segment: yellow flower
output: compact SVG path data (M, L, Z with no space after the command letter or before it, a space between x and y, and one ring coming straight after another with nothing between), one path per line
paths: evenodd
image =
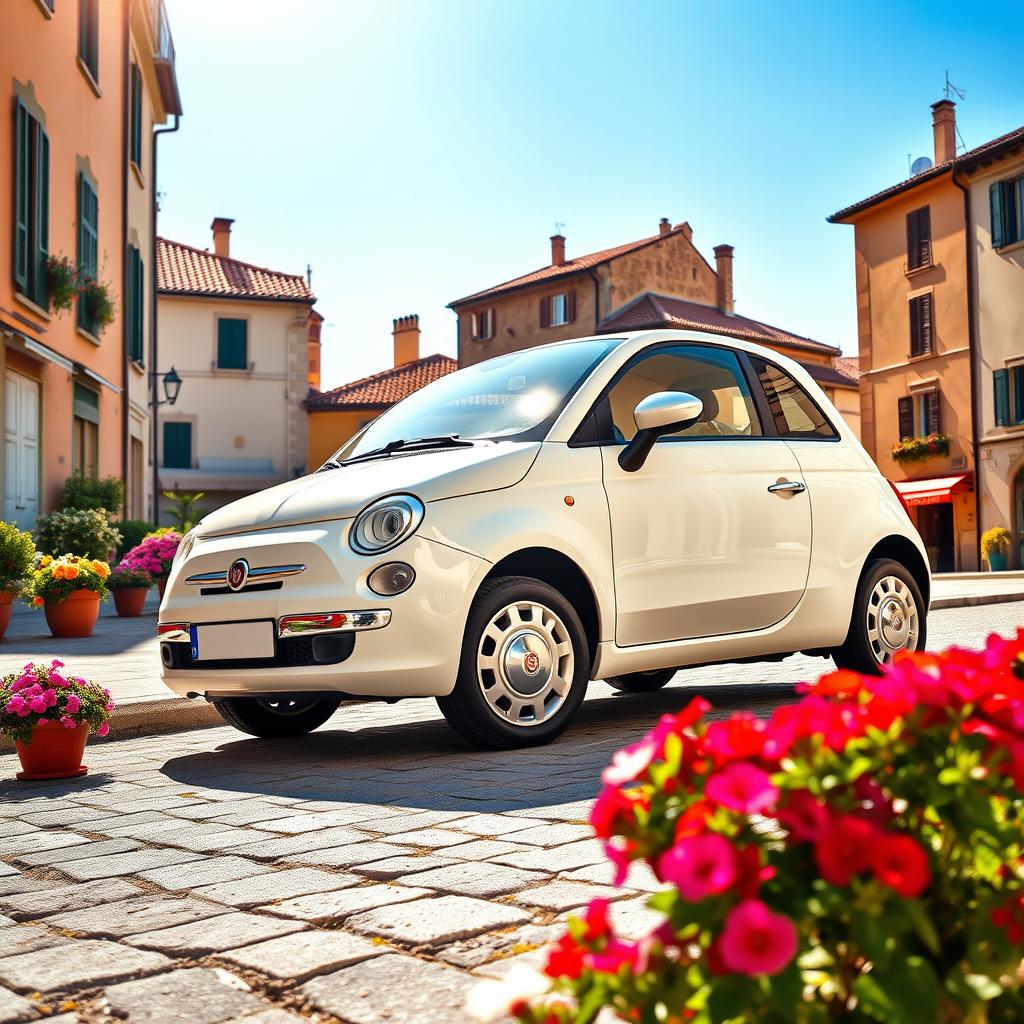
M40 560L40 568L44 568L50 565L53 560L52 556L48 555L44 555Z
M96 560L92 562L92 568L101 579L105 579L109 577L110 573L110 569L108 565L101 561Z
M64 568L64 578L71 580L73 580L77 578L79 574L79 570L77 566L73 565L69 565Z

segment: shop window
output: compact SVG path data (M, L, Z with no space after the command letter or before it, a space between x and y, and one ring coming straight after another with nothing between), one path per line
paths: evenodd
M95 478L98 474L99 420L99 393L75 381L73 389L73 412L72 469L73 473Z

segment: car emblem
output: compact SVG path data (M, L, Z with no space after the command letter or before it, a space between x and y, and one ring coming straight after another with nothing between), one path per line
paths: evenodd
M248 579L250 568L248 562L241 558L232 563L227 573L227 583L229 588L233 591L240 591L246 584Z
M536 673L540 667L540 660L538 655L534 652L530 651L525 655L523 664L526 672L532 675Z

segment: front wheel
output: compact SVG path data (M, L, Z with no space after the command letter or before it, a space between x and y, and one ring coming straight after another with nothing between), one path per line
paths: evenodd
M849 632L843 645L833 651L833 657L838 667L875 675L901 651L924 650L927 638L926 607L920 589L913 576L905 566L890 559L876 559L866 565L857 587Z
M660 689L667 685L674 677L677 669L666 669L644 672L639 672L605 678L605 682L617 690L627 693L637 693L652 692Z
M333 715L340 703L340 696L330 695L319 696L307 695L276 695L265 697L226 698L214 702L214 707L225 721L240 731L262 738L286 738L304 735L314 730L324 723Z
M495 749L529 746L548 742L562 733L582 702L589 678L590 660L586 635L577 613L565 598L551 586L534 578L501 577L485 584L475 598L468 617L457 680L451 695L437 699L440 710L450 725L472 744Z

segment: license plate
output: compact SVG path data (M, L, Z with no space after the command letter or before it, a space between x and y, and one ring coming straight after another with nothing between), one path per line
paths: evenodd
M192 654L192 661L232 660L239 659L272 659L275 655L273 621L261 621L199 625L192 625L190 629Z

